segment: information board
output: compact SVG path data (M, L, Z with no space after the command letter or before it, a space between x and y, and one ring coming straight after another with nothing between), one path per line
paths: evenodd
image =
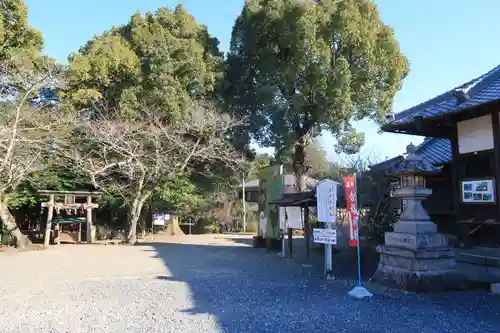
M336 245L337 243L337 231L334 229L322 229L317 228L313 229L313 235L314 243L329 244Z

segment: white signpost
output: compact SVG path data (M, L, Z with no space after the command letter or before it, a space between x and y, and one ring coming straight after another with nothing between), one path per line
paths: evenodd
M170 214L160 213L153 213L152 216L151 235L151 239L154 240L154 226L165 226L166 222L170 220Z
M332 268L332 245L335 245L337 241L337 234L333 224L336 222L336 218L337 188L339 183L332 180L323 180L316 186L317 210L317 220L326 224L325 229L314 229L313 231L314 243L321 243L325 244L325 274L327 279L333 279Z

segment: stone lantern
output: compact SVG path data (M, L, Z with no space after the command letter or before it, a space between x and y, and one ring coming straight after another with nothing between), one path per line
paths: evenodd
M407 148L407 153L405 157L389 174L400 178L400 187L394 191L394 196L406 200L407 204L400 216L399 220L394 226L394 232L385 232L385 244L377 246L377 250L380 254L380 261L376 272L372 279L382 284L411 291L440 291L448 289L461 289L464 285L463 280L457 271L454 250L448 246L447 237L437 232L437 228L422 205L422 201L432 194L432 190L426 187L426 176L439 173L441 169L434 166L421 156L416 155L416 147L411 143Z
M390 175L399 177L400 181L400 187L394 191L394 197L404 199L407 204L401 213L400 220L394 227L394 232L410 233L437 232L437 227L432 221L422 205L422 201L432 194L432 190L426 187L426 176L438 174L442 169L434 166L424 158L415 154L417 148L411 143L407 147L407 154L403 160L393 169Z

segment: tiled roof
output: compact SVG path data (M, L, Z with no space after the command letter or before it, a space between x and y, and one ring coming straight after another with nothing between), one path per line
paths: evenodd
M407 145L407 151L406 156L398 161L392 168L390 172L394 174L413 173L418 174L422 173L437 172L441 171L441 167L434 166L424 155L417 155L417 148L413 144Z
M395 157L381 162L370 166L370 171L377 172L381 171L385 172L390 169L402 159L403 159L403 156L399 155Z
M432 99L401 112L394 115L394 120L388 125L400 125L412 122L415 117L431 118L454 112L466 110L491 101L500 100L500 65L487 73L480 76L451 90Z
M424 157L428 161L434 165L444 164L452 160L451 144L449 140L440 138L432 138L428 137L417 148L416 155ZM401 155L395 157L377 164L371 166L370 171L378 171L389 170L399 163L405 158Z
M431 163L435 165L449 162L452 158L451 145L450 141L448 139L438 138L426 138L423 143L418 146L416 154L424 157Z

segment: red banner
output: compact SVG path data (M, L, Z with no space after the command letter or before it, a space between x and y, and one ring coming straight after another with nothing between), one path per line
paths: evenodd
M355 176L351 176L347 177L344 177L344 183L346 203L346 208L348 213L349 229L349 245L353 247L357 247L359 243L358 240L358 227L357 200L356 189Z

